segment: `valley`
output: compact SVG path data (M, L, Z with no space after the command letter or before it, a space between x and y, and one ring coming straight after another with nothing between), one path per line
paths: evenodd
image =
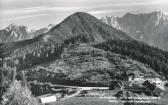
M128 105L134 103L140 105L145 102L145 105L165 105L167 96L168 64L168 52L162 50L158 48L149 45L143 42L135 40L128 33L104 23L95 17L87 13L81 12L76 12L65 19L59 24L53 27L46 32L43 33L34 37L17 41L11 41L7 43L0 43L0 58L1 72L0 70L1 84L0 89L2 93L8 92L10 88L14 90L11 86L26 87L31 90L31 95L39 102L44 104L46 100L50 99L55 101L52 103L48 102L47 105L91 105L109 105L113 104L120 105ZM150 98L154 98L152 102Z

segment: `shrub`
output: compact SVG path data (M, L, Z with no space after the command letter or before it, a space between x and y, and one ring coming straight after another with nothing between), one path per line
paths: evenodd
M13 81L15 82L11 83L9 87L2 97L2 105L36 105L38 104L36 100L32 95L30 90L29 90L27 86L25 86L21 85L21 82L19 81Z

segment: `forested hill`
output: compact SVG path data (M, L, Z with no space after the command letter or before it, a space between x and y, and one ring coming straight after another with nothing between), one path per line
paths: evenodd
M0 49L2 57L2 58L6 60L4 62L8 64L6 65L12 66L16 66L18 70L22 70L45 62L49 62L57 59L59 54L61 54L62 48L63 50L64 41L75 38L83 38L84 35L86 39L90 39L86 42L93 42L97 43L100 42L104 42L110 39L131 40L133 39L127 35L127 34L112 27L107 25L95 17L89 14L81 12L77 12L68 17L63 21L59 24L55 26L50 30L44 34L40 35L39 36L32 39L30 39L18 42L9 43L5 43L1 45L0 44Z
M110 51L116 53L127 56L133 59L141 62L148 65L158 73L163 76L167 79L168 79L168 52L163 51L157 48L149 46L148 45L141 42L136 41L132 40L133 41L119 40L112 40L105 42L94 46L97 48L98 48L102 49L106 51Z

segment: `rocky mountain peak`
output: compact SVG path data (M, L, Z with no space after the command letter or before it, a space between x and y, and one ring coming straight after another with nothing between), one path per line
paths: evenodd
M152 46L155 46L164 50L168 50L168 43L167 39L168 37L166 33L167 33L168 27L168 14L167 12L153 11L155 12L147 13L143 13L137 14L131 13L127 13L123 16L122 17L118 17L114 18L113 16L105 16L107 17L102 19L105 23L114 27L116 26L120 28L120 30L124 31L125 32L130 36L137 40L143 41ZM115 24L111 24L113 23L117 23L117 25Z
M107 25L95 17L87 13L79 12L77 12L68 17L66 19L46 33L47 35L51 35L52 36L52 40L54 40L58 41L67 39L73 37L84 36L88 39L93 41L91 42L102 42L106 41L110 39L132 39L129 36L122 32L116 29L115 28L108 25Z
M20 26L22 25L19 26L15 24L11 24L5 29L8 31L18 31L16 32L22 31L26 31L27 33L27 27L25 26Z
M114 27L115 28L119 30L121 30L121 26L120 28L119 24L117 20L117 17L113 16L108 16L101 18L101 21L109 25Z

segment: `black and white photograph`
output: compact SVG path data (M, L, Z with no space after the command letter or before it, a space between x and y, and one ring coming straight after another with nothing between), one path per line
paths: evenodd
M168 105L168 0L0 0L0 105Z

